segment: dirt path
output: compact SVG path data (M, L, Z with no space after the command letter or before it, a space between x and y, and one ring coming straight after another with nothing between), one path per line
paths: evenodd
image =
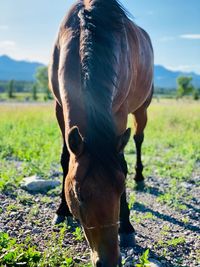
M199 221L200 201L200 192L199 188L200 182L200 175L195 173L189 182L180 184L181 197L177 200L176 191L171 199L167 193L171 186L170 181L155 177L149 177L146 181L146 188L142 191L134 191L129 186L128 191L132 205L131 214L131 219L136 231L136 246L132 249L122 249L123 263L127 266L134 266L133 261L138 262L139 257L148 247L150 251L149 257L159 262L160 266L167 267L177 266L182 267L193 267L200 266L200 226ZM20 189L16 189L13 193L0 193L1 212L0 230L7 233L12 237L16 238L18 243L27 242L27 237L31 237L29 241L32 245L36 245L38 250L43 252L48 250L48 246L52 246L56 242L59 237L60 227L51 227L51 221L56 208L59 198L53 194L46 196L39 194L35 195L31 195ZM62 245L63 249L70 249L78 266L83 266L89 259L89 251L85 241L78 241L77 235L73 235L73 231L66 231ZM129 177L129 183L133 178Z

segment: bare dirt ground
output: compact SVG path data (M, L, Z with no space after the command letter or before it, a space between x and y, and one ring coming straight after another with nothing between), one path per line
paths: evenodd
M199 188L200 182L200 173L198 169L187 183L181 184L181 188L185 187L185 193L188 197L181 199L175 207L157 200L164 195L165 189L169 187L169 181L156 177L148 177L146 180L146 186L144 190L138 192L128 187L128 193L131 199L134 193L134 199L131 211L131 221L136 231L136 244L134 248L125 249L121 249L124 266L134 266L134 262L138 262L139 256L149 247L149 258L157 261L158 266L169 267L175 266L178 267L195 267L200 266L200 226L199 222L200 200L200 192ZM0 194L1 211L0 230L7 233L12 237L16 238L18 243L22 243L30 236L31 245L36 245L38 250L42 252L47 251L49 246L58 238L60 228L51 226L52 218L55 212L59 199L58 194L53 193L48 196L39 194L32 195L19 188L14 191ZM89 250L85 241L77 241L72 231L66 230L62 244L63 248L68 248L72 251L73 257L78 266L82 266L89 261ZM133 178L129 176L129 182Z

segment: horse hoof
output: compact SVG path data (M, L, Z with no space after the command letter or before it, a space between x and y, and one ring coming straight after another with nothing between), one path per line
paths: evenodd
M136 181L135 189L139 191L141 191L145 188L145 184L144 180L140 180L142 181Z
M119 243L120 247L134 247L135 245L135 233L130 233L128 234L124 233L120 233L119 236Z
M66 218L65 216L56 214L53 219L52 224L53 225L58 225L64 222L65 222Z
M136 172L134 179L136 183L144 182L145 179L142 173L138 173Z

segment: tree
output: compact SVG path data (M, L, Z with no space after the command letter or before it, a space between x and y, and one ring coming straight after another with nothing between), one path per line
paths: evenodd
M193 94L193 99L195 100L199 100L200 94L200 89L194 89Z
M52 98L51 93L48 87L48 69L45 65L44 67L41 67L37 68L36 73L36 79L37 85L45 94L45 99L50 99Z
M38 99L37 92L37 88L38 90L36 82L34 85L33 83L32 90L32 94L33 100L37 100Z
M8 98L13 98L14 96L14 89L15 91L14 84L14 80L10 80L8 84L7 90L8 96Z
M178 97L183 97L185 95L191 94L193 92L194 88L191 82L192 82L192 77L181 76L177 78L177 85L178 85L177 89L177 93Z

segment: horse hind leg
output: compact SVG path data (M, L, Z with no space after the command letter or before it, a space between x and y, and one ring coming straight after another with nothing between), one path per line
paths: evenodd
M144 177L142 171L143 173L143 166L141 156L141 152L142 144L144 140L144 130L146 126L147 122L147 111L146 107L141 107L141 108L134 112L133 115L134 117L135 131L133 139L134 139L136 150L136 159L135 172L136 170L135 179L134 177L136 184L142 183L140 184L144 183Z

